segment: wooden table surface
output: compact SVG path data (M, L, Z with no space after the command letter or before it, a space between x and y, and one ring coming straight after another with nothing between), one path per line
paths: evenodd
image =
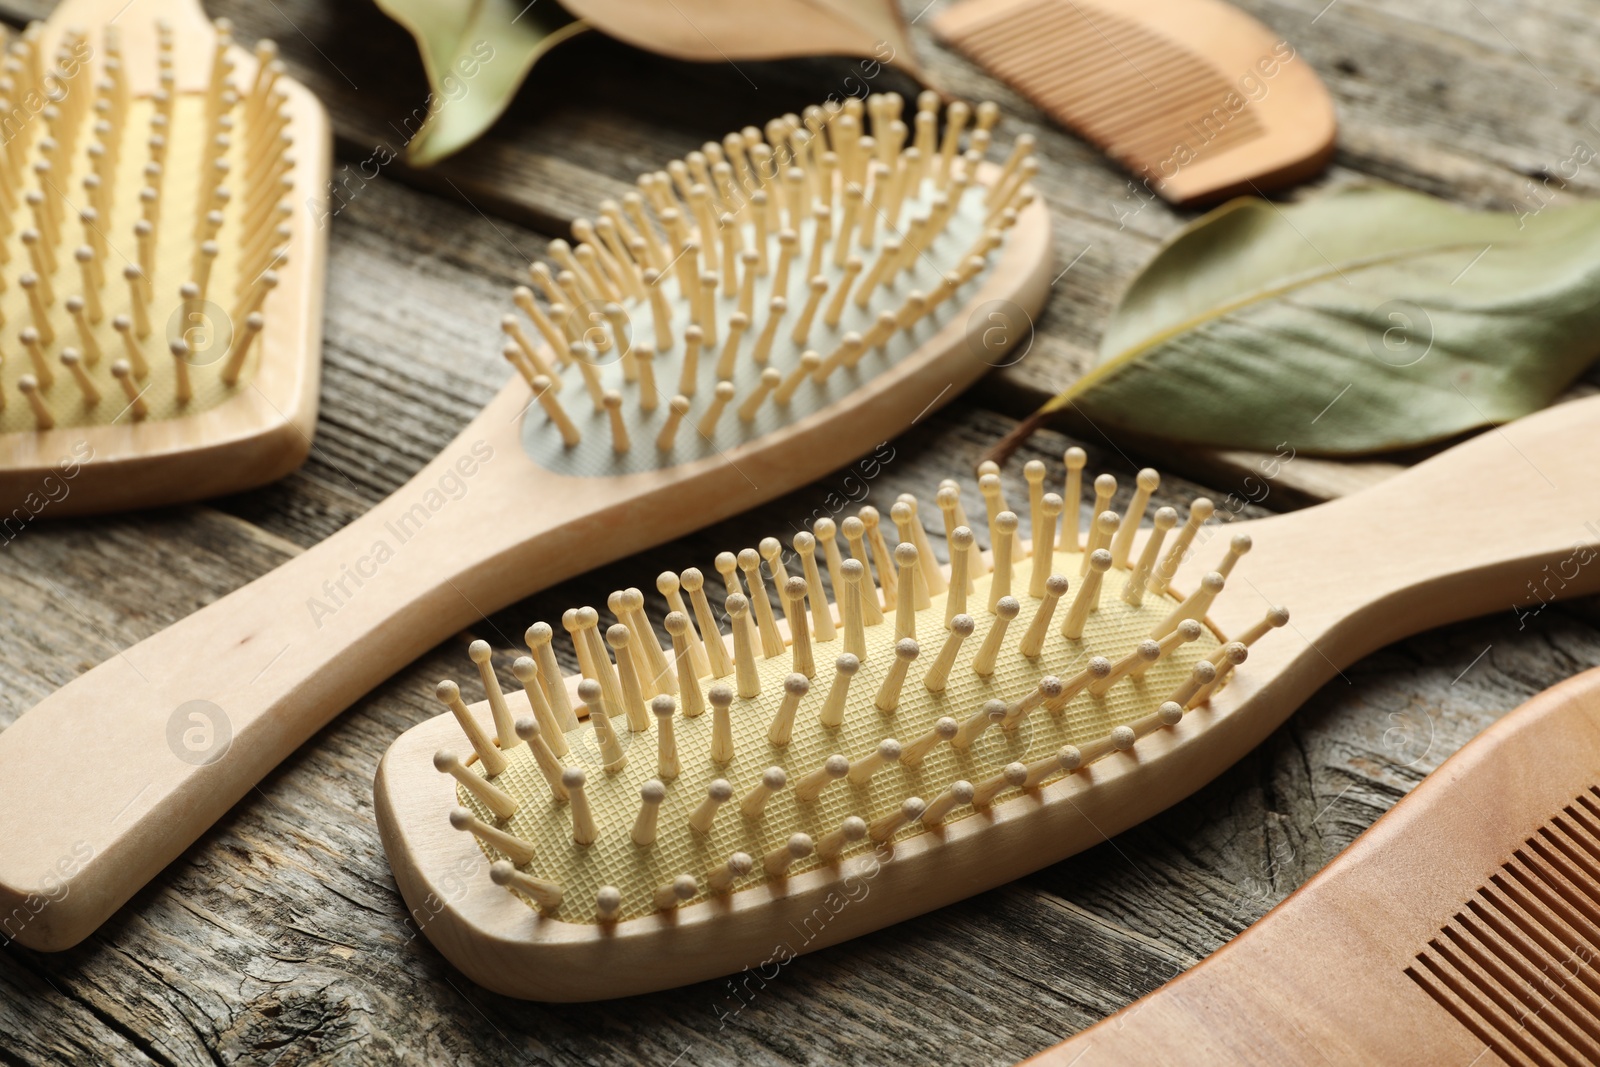
M431 683L452 674L478 699L464 646L576 605L791 528L838 490L836 475L697 535L561 585L485 620L390 679L308 743L79 948L50 956L7 945L0 953L0 1064L65 1061L161 1064L367 1062L698 1064L804 1062L1008 1064L1090 1024L1212 953L1318 869L1451 752L1527 696L1600 661L1600 610L1585 600L1520 619L1508 612L1415 637L1345 669L1264 745L1189 801L1097 848L995 892L793 962L753 997L716 982L623 1001L551 1008L497 997L458 975L408 921L380 846L372 812L371 775L390 740L437 710ZM73 676L317 542L399 486L460 429L505 379L496 322L528 257L640 171L723 133L842 90L853 60L686 65L590 36L567 46L538 69L503 121L482 143L429 173L360 164L400 153L407 119L427 91L412 41L365 0L208 0L210 13L234 18L243 41L275 37L293 74L324 98L334 119L345 204L332 223L322 412L311 462L281 484L207 504L100 520L39 523L0 550L0 728ZM1293 43L1331 86L1341 119L1339 156L1320 185L1391 181L1476 207L1508 208L1596 195L1597 170L1589 165L1568 185L1546 179L1581 146L1598 145L1595 9L1579 0L1411 0L1248 0L1244 6ZM1187 216L1137 198L1123 174L930 37L923 18L913 31L918 51L948 90L1003 103L1011 130L1037 133L1062 272L1029 354L899 439L869 499L929 491L1085 366L1119 288ZM1120 477L1149 462L1170 474L1164 491L1249 495L1247 514L1302 506L1391 474L1393 463L1290 462L1275 479L1245 483L1254 458L1167 447L1071 425L1038 435L1028 453L1058 461L1070 439ZM48 12L49 3L0 0L0 16L16 24ZM892 71L876 87L915 90Z

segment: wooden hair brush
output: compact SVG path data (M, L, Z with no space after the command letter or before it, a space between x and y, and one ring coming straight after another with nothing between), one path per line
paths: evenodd
M0 538L15 538L35 519L195 499L259 485L294 470L309 451L317 400L326 237L315 208L325 196L331 144L326 114L309 91L285 77L272 42L261 41L251 55L233 44L228 24L208 22L193 0L66 0L48 20L6 38L0 81L0 276Z
M1495 1063L1573 1067L1600 1062L1600 984L1592 967L1600 946L1600 670L1590 670L1537 696L1462 748L1307 883L1245 932L1190 971L1084 1032L1028 1061L1032 1064L1183 1062L1198 1065L1275 1065L1301 1063Z
M37 892L60 856L82 841L94 854L71 878L68 894L32 921L19 939L32 947L61 948L80 940L298 745L367 690L438 642L519 597L791 490L867 452L967 386L1029 329L1050 282L1049 215L1026 181L1025 153L998 167L984 163L997 110L952 103L942 139L932 140L939 100L926 95L911 138L896 96L847 102L833 115L818 108L733 134L638 180L640 189L572 227L576 243L552 242L554 269L534 263L529 278L551 301L519 287L504 352L518 373L448 448L398 492L312 550L73 680L0 735L0 911ZM49 819L23 815L49 797Z
M712 977L824 947L997 885L1096 844L1191 793L1258 743L1341 665L1413 631L1497 608L1600 588L1600 571L1572 564L1600 484L1590 453L1600 439L1600 398L1564 405L1475 438L1362 493L1300 512L1227 525L1228 547L1210 546L1212 502L1196 499L1180 531L1169 508L1138 532L1157 475L1141 471L1124 514L1111 510L1117 479L1097 478L1088 540L1077 540L1083 453L1069 450L1062 496L1044 493L1045 464L1029 463L1031 542L1021 542L995 477L981 484L995 571L977 557L959 486L945 482L936 497L954 559L934 567L916 502L902 497L893 510L895 548L876 511L799 536L787 562L775 540L718 560L731 636L724 637L699 570L658 578L672 651L661 648L638 589L613 594L609 627L587 606L564 616L586 677L561 679L549 650L554 628L538 623L526 634L531 654L512 665L523 692L500 691L485 643L471 649L490 699L469 709L448 680L437 693L452 712L408 730L387 752L376 782L376 813L392 868L417 924L452 962L485 987L513 996L560 1001L623 996ZM767 600L779 588L787 628ZM843 607L824 597L822 567Z

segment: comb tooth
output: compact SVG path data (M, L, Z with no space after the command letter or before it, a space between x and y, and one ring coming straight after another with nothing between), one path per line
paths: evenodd
M831 608L825 596L815 556L816 540L813 534L801 531L793 538L793 546L800 556L807 587L807 596L810 604L815 640L825 643L833 641L837 633Z
M696 670L693 664L693 648L689 640L692 630L689 619L685 613L675 610L666 615L665 625L672 639L678 675L682 681L680 687L684 703L684 714L688 717L696 717L704 711Z
M1088 557L1097 549L1108 547L1100 522L1100 516L1109 512L1109 505L1118 488L1117 479L1109 474L1102 474L1096 478L1094 484L1095 496L1087 543L1084 552L1084 557L1080 564L1080 577L1086 573Z
M501 820L509 819L516 813L520 805L512 796L468 769L454 752L448 749L440 749L433 758L434 769L452 776L487 807Z
M1021 788L1028 778L1028 766L1019 762L1013 762L1005 767L999 774L976 785L971 802L975 808L986 808L992 805L999 794L1010 788Z
M821 725L828 728L836 728L842 724L851 679L860 667L860 659L852 654L846 653L837 658L835 675L821 711L820 718Z
M804 674L792 673L785 677L784 688L785 692L778 709L769 727L767 736L770 744L780 747L785 746L789 743L799 703L809 690L809 681Z
M572 810L572 842L579 845L593 845L599 833L594 824L594 814L589 807L589 795L583 791L584 775L582 767L568 767L561 775L561 783L567 792L567 806Z
M728 317L728 329L716 367L716 376L720 379L731 379L734 375L739 349L745 332L749 325L749 316L743 312L736 311Z
M1149 584L1149 591L1157 596L1163 594L1169 582L1187 555L1189 548L1200 528L1214 513L1215 505L1209 498L1201 497L1192 501L1186 522L1180 530L1171 547L1156 570Z
M713 710L713 728L710 757L714 763L725 764L732 760L734 751L730 712L730 708L733 697L733 690L723 683L715 683L708 689L707 696Z
M1036 558L1040 555L1039 547L1043 540L1042 525L1044 517L1042 513L1043 493L1043 483L1046 476L1046 465L1040 460L1031 460L1024 464L1024 477L1027 483L1029 502L1031 555Z
M815 668L805 601L807 594L807 583L803 577L797 575L785 578L783 592L785 614L790 628L793 671L809 678L815 677Z
M841 754L834 754L829 756L821 766L802 777L796 784L794 792L797 801L808 803L816 801L824 789L833 782L846 776L850 769L850 761Z
M1044 597L1051 574L1051 567L1054 557L1054 541L1057 525L1057 519L1064 507L1063 501L1055 493L1047 493L1042 496L1040 504L1040 519L1037 525L1038 536L1033 544L1029 591L1029 595L1036 599Z
M709 834L718 809L732 796L732 785L724 779L714 779L709 785L706 798L688 818L689 826L696 832L703 835Z
M85 314L86 302L82 297L74 296L65 300L65 307L73 318L76 330L84 356L86 365L90 367L96 366L102 358L102 350L95 339L94 334Z
M55 418L46 401L40 393L41 388L33 375L24 374L17 380L17 390L22 393L32 409L38 429L42 431L52 429L55 424Z
M648 414L656 410L660 404L653 364L654 354L648 346L640 346L630 350L637 371L639 394L639 406L642 413Z
M228 360L221 374L222 381L229 387L233 386L237 381L245 360L257 335L263 330L265 319L259 312L253 312L245 318L245 326L229 353Z
M987 677L993 674L999 653L1002 647L1007 627L1020 611L1020 603L1013 597L1003 596L995 604L992 609L995 618L974 660L973 669L979 676Z
M868 505L860 509L859 516L865 528L867 541L872 557L872 565L882 589L883 599L883 610L887 612L896 608L898 597L898 582L886 541L882 532L880 514L875 507Z
M994 568L989 593L989 612L996 613L998 602L1009 597L1013 573L1013 553L1016 547L1015 532L1019 523L1016 515L1008 510L1001 510L991 520L991 534Z
M975 793L975 787L967 780L957 780L926 807L920 819L925 827L938 828L953 810L970 803Z
M191 381L188 370L191 352L187 342L181 339L173 339L169 344L169 350L174 359L175 383L175 400L181 406L189 403L193 396Z
M1106 678L1112 670L1111 661L1102 656L1095 656L1090 658L1084 669L1072 678L1065 681L1059 694L1046 702L1045 709L1052 714L1059 713L1084 689Z
M841 366L854 366L866 347L864 339L856 331L849 331L843 335L839 343L826 359L821 360L813 371L813 378L819 385L825 383L831 374Z
M949 181L952 163L957 153L961 136L972 110L964 101L953 101L946 110L946 127L941 147L938 167L935 178L937 188L943 189Z
M1076 770L1081 764L1081 754L1077 746L1065 745L1054 754L1026 765L1026 777L1020 788L1029 789L1036 788L1047 778L1058 771L1063 771L1069 774Z
M635 645L643 651L644 664L635 664L641 668L640 678L647 696L659 693L675 693L677 689L676 679L656 634L644 610L645 600L643 592L634 586L622 591L620 602L623 612L622 621L628 626Z
M656 888L652 895L652 902L656 911L669 911L675 909L694 897L698 891L698 883L694 876L686 872L677 876L670 882Z
M1161 546L1167 534L1176 523L1176 511L1169 507L1162 507L1155 512L1152 531L1148 537L1139 559L1122 593L1122 599L1131 606L1140 608L1148 584L1151 579Z
M726 406L734 397L736 390L732 381L723 380L718 382L713 393L713 397L697 427L702 436L713 438L716 432L717 424Z
M747 424L753 422L761 407L769 395L773 394L782 381L783 375L777 368L767 367L762 373L755 388L738 409L737 413L740 421Z
M916 546L920 555L922 582L918 588L918 609L926 607L931 603L931 595L946 592L947 584L919 516L919 506L916 496L904 492L897 499L896 508L904 505L907 510L907 526L911 536L902 540L908 540Z
M680 657L676 660L676 674L687 690L694 680L710 674L710 665L705 646L695 628L684 600L681 594L682 584L678 576L669 570L659 574L656 583L657 588L668 604L669 614L676 613L682 617L683 636L687 643L691 667L686 667ZM669 622L667 626L669 635L674 634L673 625ZM674 639L674 655L678 658L678 645Z
M1045 675L1037 684L1034 690L1008 708L1005 718L1001 722L1002 729L1009 731L1016 729L1032 711L1060 698L1065 689L1065 685L1059 678L1052 675Z
M650 779L643 784L640 790L640 807L630 833L631 838L636 845L647 846L654 844L657 835L659 808L666 795L666 787L660 780Z
M531 625L525 632L525 640L539 667L541 686L554 716L557 729L562 732L576 729L578 725L552 644L553 630L547 623L539 622Z
M142 420L148 413L148 407L142 396L142 391L134 382L132 370L126 360L115 360L110 368L113 376L121 386L128 401L127 410L134 420Z
M450 709L479 759L488 777L493 778L503 772L508 764L461 699L458 685L453 680L443 680L436 685L435 696Z
M1223 578L1229 577L1239 558L1249 552L1253 544L1251 536L1246 533L1238 533L1231 539L1229 548L1223 559L1215 569Z
M1061 628L1061 635L1071 641L1081 640L1089 613L1097 608L1104 574L1111 568L1111 553L1100 547L1087 555L1086 574L1071 605Z
M862 571L861 602L863 624L867 626L880 625L885 619L880 604L878 587L873 577L865 541L866 526L859 517L849 516L839 525L849 547L852 559L860 564Z
M578 608L575 614L577 627L575 636L581 640L586 650L587 662L584 672L599 685L607 716L625 714L620 681L613 666L598 627L599 616L597 611L591 607Z
M872 752L851 762L847 777L851 783L859 785L867 783L877 771L888 764L898 761L902 750L900 744L894 738L885 738Z
M966 526L958 526L946 534L950 547L950 591L945 595L944 610L944 624L949 627L958 615L964 614L967 609L967 594L972 591L972 580L968 573L968 564L972 558L972 548L977 540Z
M996 177L990 186L984 200L985 206L992 208L1000 201L1002 191L1017 172L1024 161L1032 155L1036 144L1036 139L1032 134L1022 133L1014 140L1010 154Z
M803 352L800 358L779 386L775 394L775 401L780 405L787 405L806 378L813 376L822 363L822 358L814 351L808 350Z
M630 730L640 732L649 729L649 718L645 709L644 696L634 652L634 642L629 627L618 622L607 629L606 641L616 657L616 667L619 678L621 698L621 711L626 717Z
M18 279L18 283L25 291L33 325L24 329L24 335L31 333L34 340L29 348L35 348L41 343L45 345L54 344L55 332L49 321L44 295L39 276L30 272L22 274ZM29 344L25 337L24 343Z
M561 730L539 683L537 667L533 658L524 656L516 659L512 666L512 671L524 688L524 694L543 734L547 737L554 754L558 756L566 755L568 748Z
M83 367L80 354L74 348L64 348L58 358L73 379L83 398L84 407L93 407L99 402L101 395Z
M757 365L765 365L770 359L771 348L775 340L778 328L787 311L787 299L781 296L775 296L769 300L767 316L752 348L751 359ZM755 270L753 265L751 271L747 271L747 277Z
M1114 565L1120 569L1129 569L1132 540L1147 508L1152 494L1160 485L1160 474L1152 468L1144 468L1136 475L1136 490L1122 523L1110 546L1113 556Z
M557 883L520 872L509 861L497 861L490 867L490 877L494 884L505 887L531 899L545 912L553 912L558 909L563 898L563 888Z
M812 273L808 277L806 300L790 334L791 341L797 346L806 344L813 323L823 299L829 288L829 282L825 276Z
M564 410L555 394L553 379L543 374L539 374L530 379L529 383L537 401L548 417L557 427L566 448L573 448L581 442L581 433ZM516 352L515 347L508 347L507 351L508 357Z
M875 842L881 844L890 841L897 832L921 818L928 806L921 798L913 796L904 801L899 809L878 818L869 825L868 836Z
M596 917L600 923L614 923L620 914L621 904L621 895L620 890L613 886L602 886L596 893Z
M1233 669L1245 662L1248 657L1248 648L1242 642L1230 642L1216 653L1211 661L1216 668L1216 673L1212 681L1202 686L1189 700L1187 706L1192 707L1205 703L1216 689Z
M1140 642L1135 648L1113 664L1109 673L1089 686L1090 693L1095 696L1102 696L1124 677L1140 673L1161 657L1162 645L1156 641L1147 639Z
M753 250L742 250L737 256L740 267L738 286L738 310L753 322L754 316L754 299L755 285L760 259L759 254ZM757 354L754 348L752 358L758 365L766 362L766 356ZM738 231L736 224L729 231L736 235Z
M1237 642L1249 647L1273 629L1286 625L1290 617L1288 609L1280 606L1270 607L1262 619L1238 636ZM1220 666L1223 653L1220 650L1211 657L1214 665Z
M852 559L842 563L843 595L840 599L842 619L842 627L844 632L843 647L845 651L860 658L865 656L865 644L861 585L863 568L858 561Z
M673 697L667 694L661 694L652 699L651 710L657 719L658 739L658 776L668 780L677 778L681 769L677 751L673 719L675 704ZM686 691L697 691L697 687L691 686Z
M923 678L925 688L931 692L942 692L946 687L949 673L956 661L961 644L975 630L975 621L968 614L960 613L950 620L947 634L938 654Z
M752 627L749 621L750 606L747 598L740 594L729 594L726 603L726 610L729 615L734 639L736 685L739 696L747 699L759 696L761 689L760 678L755 659L752 635Z
M793 262L799 255L799 235L794 229L784 229L779 232L777 237L779 248L777 253L772 292L786 297L790 289L789 281Z
M514 725L516 735L527 744L542 774L551 790L553 800L558 804L567 802L568 794L563 782L564 769L555 753L545 739L548 732L551 741L559 741L564 753L567 745L558 731L545 731L535 717L523 715Z
M481 841L505 855L513 864L520 865L531 863L535 855L533 846L523 839L483 822L465 808L457 807L450 812L449 821L454 829L471 833Z
M741 812L746 818L758 819L762 816L766 803L771 796L785 787L787 780L785 772L781 767L773 766L764 771L760 781L740 801Z
M831 204L817 203L813 210L813 220L812 240L808 256L805 277L811 278L816 300L820 302L821 296L827 292L828 286L826 277L822 272L828 243L832 238L832 225ZM824 284L817 290L816 283L818 279L822 279ZM805 339L803 334L796 337L796 342L800 343ZM806 330L810 327L810 319L806 319Z
M761 861L764 872L768 878L783 878L794 862L811 855L814 850L813 840L809 835L802 833L795 833L781 846L765 855Z
M895 646L895 657L874 699L874 704L880 711L893 712L898 708L900 695L911 664L918 656L919 650L916 641L910 638L901 638Z
M492 650L487 641L475 640L468 646L469 657L477 667L490 708L496 731L496 742L502 750L514 747L513 719L492 664Z
M1209 607L1226 584L1222 575L1214 571L1208 573L1202 578L1200 586L1171 611L1168 616L1151 631L1151 637L1159 639L1173 631L1180 623L1188 619L1203 620Z
M593 679L585 679L579 684L578 695L586 706L603 762L603 769L612 775L623 769L627 761L626 753L618 739L615 727L609 716L601 684Z
M1058 600L1068 591L1069 581L1064 575L1052 574L1044 581L1043 595L1020 645L1021 654L1029 658L1037 658L1041 653L1048 634L1049 625Z
M878 255L855 291L854 302L858 309L865 309L877 288L890 283L894 266L898 261L904 246L901 238L893 237L885 241ZM890 228L886 218L886 231Z
M1168 699L1170 701L1186 708L1199 691L1215 679L1218 670L1207 660L1200 660L1194 667L1189 677L1181 682Z
M1105 510L1098 512L1091 528L1091 532L1085 554L1080 564L1080 576L1086 576L1091 561L1097 551L1105 550L1109 553L1109 547L1121 527L1121 518L1116 511ZM1098 588L1093 608L1098 609Z
M842 269L846 267L851 241L855 233L864 198L864 191L858 182L853 182L844 188L840 224L833 236L834 242L832 264L835 269ZM853 279L854 273L847 272L843 289L848 289L849 279ZM835 301L841 305L844 297L838 296ZM830 324L830 326L837 326L837 315ZM860 272L859 260L854 271Z
M954 718L941 717L928 732L909 744L902 747L900 761L905 767L919 767L928 754L941 743L952 741L959 731L960 725Z
M733 852L725 864L710 871L706 876L707 889L711 892L722 896L730 892L738 880L748 875L754 868L755 860L745 852Z
M688 591L693 605L695 618L699 625L708 659L710 677L721 678L733 673L733 666L726 649L723 638L704 591L702 574L697 568L689 568L682 573L680 581L683 589Z
M851 845L865 837L868 829L866 822L857 816L848 816L841 824L839 828L829 833L816 843L815 851L821 861L830 865L836 862L843 851Z
M897 584L901 592L895 611L895 629L897 639L916 639L916 598L925 591L919 584L918 550L914 544L903 540L894 550L894 557L898 573Z
M955 529L966 528L971 533L971 524L967 517L961 497L960 485L953 480L947 480L941 484L941 507L948 506L949 512L946 518L947 538L953 536ZM968 579L966 592L971 593L973 586L973 580L976 576L988 573L988 565L977 545L974 537L970 546L967 570ZM951 490L950 494L946 495L946 490Z

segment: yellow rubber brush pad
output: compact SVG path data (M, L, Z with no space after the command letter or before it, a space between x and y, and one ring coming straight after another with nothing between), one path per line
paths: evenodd
M980 678L970 666L995 617L985 610L992 576L978 578L967 605L977 627L965 640L943 693L929 693L921 681L945 637L945 594L933 595L931 606L916 614L920 656L912 663L897 712L885 713L873 706L878 687L894 658L893 612L880 625L865 628L866 653L852 683L842 726L828 730L817 721L842 650L842 631L829 643L813 642L817 672L798 709L789 745L774 748L765 737L793 662L790 653L758 661L762 692L751 700L735 697L731 711L736 756L720 766L709 759L713 713L673 718L682 773L667 784L654 845L637 846L629 835L640 805L640 786L657 775L657 729L629 734L624 717L614 723L630 758L617 774L604 774L592 727L585 723L566 737L571 750L561 762L584 767L599 838L587 847L573 843L568 807L556 803L526 744L507 752L509 767L494 782L523 803L503 828L534 845L536 858L522 869L561 884L566 898L556 915L565 922L594 923L596 891L608 884L622 891L622 920L651 913L653 891L684 872L699 878L704 899L704 876L738 850L759 861L736 888L761 882L760 858L800 831L819 839L854 814L870 821L895 810L911 795L930 802L956 779L978 783L997 774L1010 762L1042 759L1067 744L1083 745L1152 712L1220 642L1211 630L1159 660L1140 680L1123 679L1101 699L1082 692L1057 716L1038 709L1011 733L992 726L966 751L941 743L914 769L896 763L883 767L864 785L834 780L814 803L797 803L793 790L799 780L836 752L857 760L890 736L908 745L946 715L963 721L990 699L1017 701L1049 673L1068 680L1096 654L1115 661L1134 648L1178 603L1170 596L1146 596L1138 609L1119 598L1131 571L1106 572L1098 611L1091 614L1080 643L1061 637L1060 626L1077 587L1080 554L1057 552L1053 570L1072 579L1073 589L1058 602L1040 658L1023 657L1018 645L1041 602L1026 595L1031 560L1015 565L1011 590L1023 609L1010 623L994 674ZM745 818L738 802L772 765L785 768L789 785L769 798L762 818ZM734 785L733 797L720 808L709 836L692 831L687 821L717 777ZM496 818L474 797L458 785L459 802L492 825ZM820 865L814 854L789 868L793 875ZM970 805L952 812L947 823L974 814ZM865 838L850 847L857 852L873 846ZM925 832L914 823L898 837ZM485 846L490 859L506 858Z
M262 346L254 345L235 386L227 387L219 380L234 327L226 321L234 305L245 191L243 107L237 108L226 184L233 192L216 239L220 251L213 264L202 321L185 323L178 290L191 279L199 189L205 102L202 93L177 94L168 139L149 312L151 333L140 341L151 374L138 383L151 420L180 418L209 410L250 385ZM82 179L92 171L85 150L92 133L85 123L72 150L70 179L56 186L65 197L55 273L49 278L56 298L48 310L56 340L43 347L56 381L44 395L59 428L129 423L128 400L109 370L113 361L127 357L122 337L111 325L115 315L132 315L129 287L121 271L139 260L133 226L141 217L139 197L150 152L146 143L154 106L147 96L129 99L116 180L112 185L113 216L98 223L106 239L105 284L101 292L103 318L92 329L103 355L95 367L84 365L102 397L91 407L58 358L63 348L85 349L64 301L84 291L81 269L72 252L87 241L77 212L87 205ZM0 413L0 432L34 431L37 425L30 407L15 385L21 375L35 373L30 357L18 340L18 331L34 322L26 293L15 279L33 267L19 233L34 225L33 213L21 197L38 182L30 175L18 192L11 232L4 240L11 257L3 269L8 283L0 299L5 324L0 329L0 382L7 405ZM168 343L181 335L190 343L189 374L193 398L181 407L175 402L176 374ZM44 118L36 116L28 123L30 161L38 156L35 144L45 132Z

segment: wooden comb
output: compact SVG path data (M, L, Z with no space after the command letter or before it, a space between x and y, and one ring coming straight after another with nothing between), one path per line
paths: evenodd
M1027 1062L1038 1065L1095 1064L1496 1063L1572 1067L1600 1062L1600 983L1592 963L1600 952L1600 670L1587 671L1537 696L1458 751L1320 872L1245 932L1194 968L1111 1017Z
M791 490L868 452L971 384L1010 346L1025 339L1051 280L1049 215L1021 173L983 162L999 112L991 105L951 104L943 141L908 139L896 97L877 99L869 128L859 99L739 131L641 177L637 191L577 224L528 275L550 302L519 286L503 327L514 376L447 449L393 495L313 549L69 682L0 734L0 914L32 897L78 841L95 853L71 878L68 891L19 936L30 947L63 948L83 938L292 750L366 691L441 640L519 597ZM938 113L939 98L925 93L918 111ZM48 796L50 818L26 815Z
M1193 204L1295 184L1319 173L1333 154L1337 120L1329 93L1306 61L1287 43L1251 17L1219 0L1155 0L1130 6L1104 0L966 0L937 14L932 28L943 39L1121 163L1147 187L1175 204Z
M189 500L264 484L296 468L308 452L316 415L326 234L321 218L332 145L325 111L309 91L286 77L270 40L249 53L233 44L227 22L210 23L193 0L70 0L8 41L0 89L6 126L0 221L5 280L0 302L0 535L10 540L35 519Z
M473 980L501 993L553 1001L623 996L716 976L824 947L982 891L1092 846L1192 793L1260 741L1342 665L1418 629L1525 602L1600 589L1586 537L1600 476L1589 456L1600 437L1600 397L1561 406L1479 436L1366 491L1304 511L1215 527L1212 501L1196 499L1178 533L1169 508L1138 529L1157 478L1141 471L1121 513L1115 477L1094 479L1092 541L1076 540L1084 454L1069 450L1059 473L1028 463L1030 542L1010 547L1020 522L986 476L981 508L963 512L958 483L944 483L937 498L949 544L964 546L965 515L983 515L1000 562L958 603L956 569L929 572L930 603L911 620L912 644L874 588L908 586L901 558L920 565L918 510L903 498L894 505L901 545L870 558L859 538L876 513L845 533L851 559L841 559L833 522L795 542L801 572L811 575L819 546L846 597L843 612L799 582L812 611L806 654L750 624L786 565L775 543L725 560L729 637L707 607L694 612L707 647L729 643L728 663L685 669L676 654L607 696L608 657L593 608L566 621L587 647L586 681L560 678L550 659L514 666L524 693L501 694L483 646L473 651L491 701L469 710L451 682L439 694L454 712L410 729L386 754L375 788L380 830L400 888L429 938ZM618 674L646 663L656 633L643 618L643 594L613 596ZM829 711L853 632L868 648L842 717ZM678 588L705 584L687 574L660 578L669 634L689 638ZM516 718L541 719L540 694L552 707L590 707L592 728L549 718L524 738ZM1003 726L976 752L949 729L981 730L994 700ZM1076 634L1070 621L1098 569L1107 588ZM885 613L885 622L855 630L852 587ZM674 713L670 688L648 715L637 703L672 672L683 714ZM1194 641L1159 650L1184 617L1207 622ZM1060 516L1067 516L1052 556L1031 554ZM544 658L553 630L535 627L529 650ZM559 791L573 773L584 791L582 809ZM465 728L477 761L451 758ZM650 823L648 838L628 838L637 819ZM1118 591L1145 584L1146 596L1125 600ZM1007 609L993 591L997 581L1015 598ZM1125 678L1147 656L1149 677Z

